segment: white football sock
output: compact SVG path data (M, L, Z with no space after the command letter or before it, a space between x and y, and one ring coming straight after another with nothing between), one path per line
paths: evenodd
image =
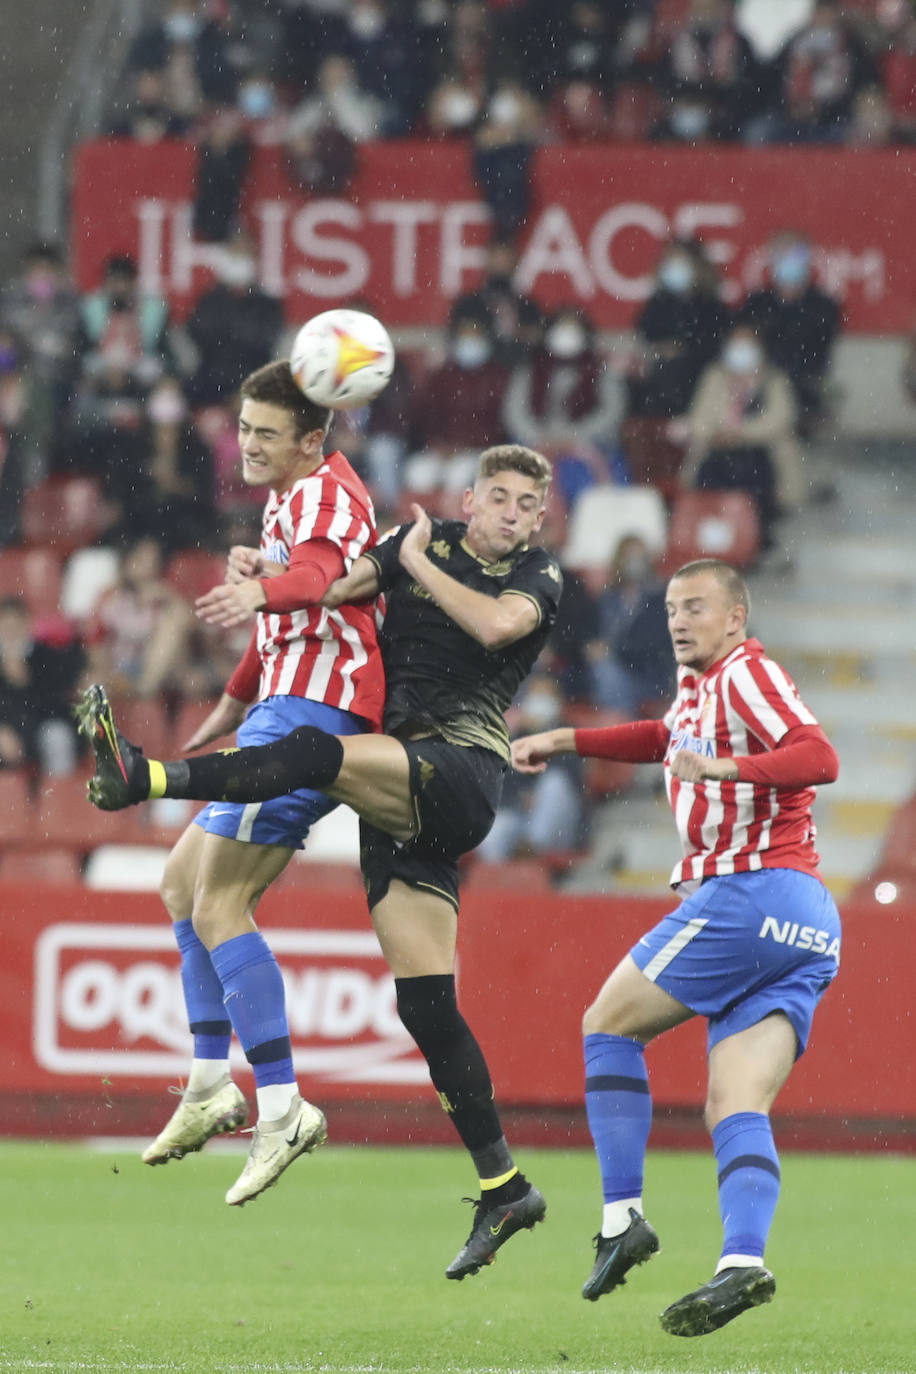
M643 1215L642 1201L641 1197L614 1201L604 1204L601 1232L602 1236L610 1238L618 1236L625 1232L631 1223L632 1219L628 1213L631 1208L641 1216Z

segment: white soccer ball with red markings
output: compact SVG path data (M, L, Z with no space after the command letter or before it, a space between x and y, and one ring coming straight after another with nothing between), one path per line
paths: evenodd
M353 309L339 308L326 311L311 318L298 331L291 350L290 365L294 380L308 399L318 405L337 410L350 410L367 404L378 396L391 378L395 359L394 347L386 329L374 315Z

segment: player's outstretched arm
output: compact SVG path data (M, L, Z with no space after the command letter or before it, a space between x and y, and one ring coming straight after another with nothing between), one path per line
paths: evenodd
M576 752L575 739L575 731L570 727L560 727L555 729L517 738L511 745L512 766L520 773L543 773L549 760L559 754Z
M215 740L235 732L244 719L250 704L240 700L224 692L214 708L186 741L181 746L182 753L199 749Z
M321 599L321 604L327 609L334 609L344 604L369 600L376 596L379 590L379 579L378 568L370 558L360 557L353 565L350 572L332 582Z

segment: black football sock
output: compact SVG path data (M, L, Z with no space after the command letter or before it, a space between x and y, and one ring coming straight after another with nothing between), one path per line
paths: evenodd
M399 1016L426 1059L433 1084L462 1141L472 1156L481 1178L493 1179L497 1185L510 1180L516 1173L493 1099L493 1088L483 1053L458 1008L453 975L430 975L395 980Z
M177 798L239 802L259 802L284 795L304 787L320 790L330 785L339 774L343 759L343 745L338 738L312 726L302 726L281 739L266 745L232 749L176 762L164 763L165 787L156 794Z

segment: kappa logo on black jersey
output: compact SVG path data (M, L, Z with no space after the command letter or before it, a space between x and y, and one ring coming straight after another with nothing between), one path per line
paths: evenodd
M550 577L554 582L559 583L561 580L561 575L558 567L554 563L550 563L543 570L546 576Z
M421 787L425 788L435 775L435 766L428 761L418 756L418 760L420 767L420 777Z
M451 557L452 549L448 542L444 540L437 540L430 544L431 551L437 556L447 561Z

